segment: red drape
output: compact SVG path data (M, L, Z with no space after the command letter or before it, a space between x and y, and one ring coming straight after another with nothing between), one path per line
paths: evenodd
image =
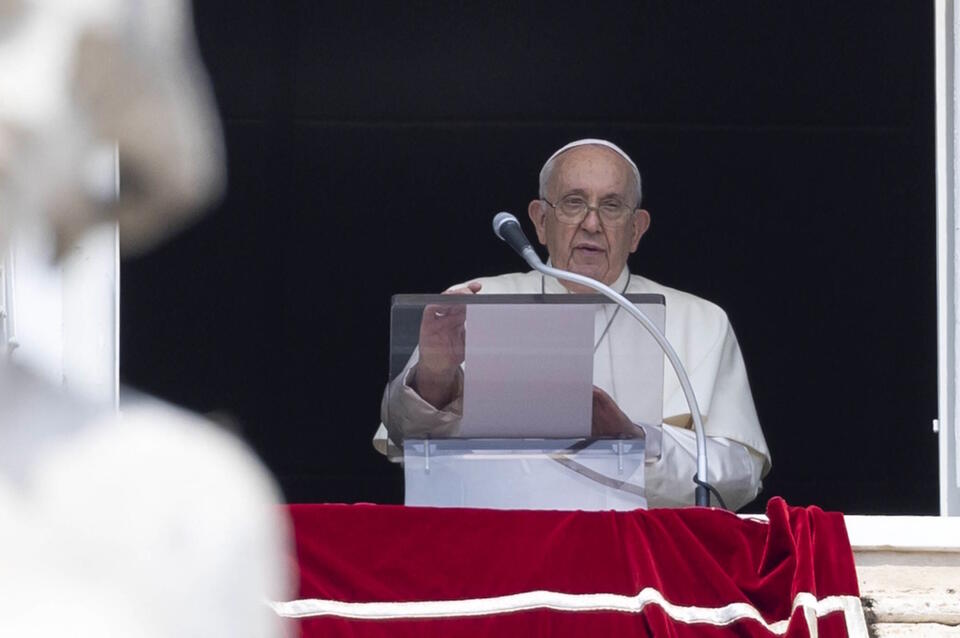
M864 631L853 559L842 516L813 507L794 509L775 497L767 506L768 522L744 519L726 511L703 508L618 512L505 511L364 505L291 505L301 582L298 600L276 604L279 613L299 618L302 636L566 635L677 636L848 636Z

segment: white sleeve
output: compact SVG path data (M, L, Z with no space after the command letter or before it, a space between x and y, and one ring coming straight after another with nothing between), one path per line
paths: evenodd
M685 363L704 421L705 434L714 440L722 438L745 446L764 459L761 477L769 471L771 464L770 454L759 421L753 400L743 359L736 337L726 318L722 314L718 337L709 348L701 352L689 337L691 343L685 343L682 336L675 337L687 353ZM679 384L672 372L665 380L665 384L664 421L672 425L692 426L689 408ZM687 433L692 437L693 431Z
M458 370L455 397L450 403L439 410L423 399L411 386L410 381L415 373L419 352L415 352L401 374L387 384L381 403L381 425L374 437L373 446L384 455L387 449L386 434L396 445L400 446L404 437L415 437L430 434L436 436L452 436L456 434L462 416L463 372Z
M693 505L695 485L693 479L697 470L695 433L691 430L664 424L662 428L661 453L659 460L645 464L645 484L649 507L675 507ZM764 457L749 447L726 438L707 436L708 482L720 492L728 508L735 511L755 498L761 487L761 475L765 462ZM712 497L711 504L717 506L716 498Z

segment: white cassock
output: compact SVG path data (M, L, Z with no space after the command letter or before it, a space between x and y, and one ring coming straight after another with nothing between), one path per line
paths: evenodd
M626 267L611 287L619 291L664 295L666 303L666 337L675 349L690 378L703 418L707 438L708 481L718 489L729 508L736 510L755 498L771 465L771 457L755 409L741 352L725 312L713 303L628 272ZM646 463L644 481L650 507L675 507L695 504L692 478L696 473L696 443L690 411L676 375L665 357L662 437L648 434L648 440L662 439L659 459ZM374 438L374 447L386 454L388 428L396 441L404 435L455 434L462 412L462 396L440 411L423 400L407 383L408 370L387 385L380 414L387 426L381 425ZM624 312L615 317L594 356L594 385L606 391L630 419L638 421L634 396L643 379L633 373L637 339L648 338L645 328ZM562 294L568 292L559 281L534 271L472 280L482 284L481 294ZM607 303L596 310L596 337L600 337L616 309Z

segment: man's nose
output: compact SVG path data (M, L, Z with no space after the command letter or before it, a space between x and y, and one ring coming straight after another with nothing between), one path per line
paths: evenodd
M602 223L599 217L598 210L595 206L587 209L587 214L581 223L581 227L588 232L593 233L601 232L602 227Z

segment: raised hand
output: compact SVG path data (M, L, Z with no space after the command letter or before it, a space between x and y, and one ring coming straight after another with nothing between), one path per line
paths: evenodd
M422 315L419 338L419 360L415 377L412 381L412 387L424 400L439 409L448 404L453 398L456 388L456 374L459 367L464 362L466 305L462 304L430 304L425 307ZM443 294L458 295L466 295L475 294L481 290L481 284L474 282L462 288L447 291Z

